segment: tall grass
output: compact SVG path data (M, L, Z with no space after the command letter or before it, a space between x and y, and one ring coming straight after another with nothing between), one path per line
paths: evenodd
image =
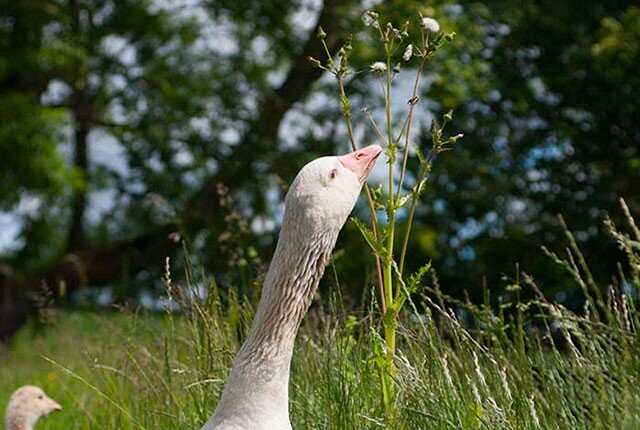
M608 221L609 230L628 258L620 265L628 269L616 276L617 281L606 288L589 279L587 263L567 229L568 258L562 259L549 251L550 256L569 271L578 286L587 290L584 312L577 313L546 300L530 275L521 272L510 284L500 306L462 302L443 295L434 280L406 306L398 327L395 384L398 396L395 429L590 429L599 428L640 429L640 320L636 303L640 280L640 232L629 215L627 234ZM180 288L171 281L169 272L165 279L169 296L182 306L183 313L150 318L134 315L92 317L72 313L34 341L23 332L12 352L0 355L0 401L5 401L17 384L38 382L63 403L66 411L47 419L41 429L196 429L205 422L215 406L234 355L248 329L253 312L248 302L222 294L212 282L206 300L197 299L196 286L205 280L194 278L189 268L189 287ZM385 429L385 407L380 403L379 364L379 324L368 308L357 312L344 309L337 294L313 307L305 321L296 345L292 367L291 418L295 429ZM537 299L523 303L519 298L524 290L533 290ZM42 350L49 360L33 358ZM601 301L590 289L599 288Z

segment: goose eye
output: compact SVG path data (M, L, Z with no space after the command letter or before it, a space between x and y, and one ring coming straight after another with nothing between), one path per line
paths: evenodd
M40 394L38 397L39 400L42 400L43 398L42 394L41 396Z
M330 179L334 179L337 175L337 169L332 169L329 174Z

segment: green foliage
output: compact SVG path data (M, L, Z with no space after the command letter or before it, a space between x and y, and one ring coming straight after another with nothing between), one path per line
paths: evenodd
M370 72L370 64L380 60L380 42L375 32L364 31L362 3L349 1L323 2L308 11L302 1L196 1L183 8L175 2L128 1L4 0L0 2L0 165L0 209L14 212L35 196L38 213L19 210L22 230L12 252L1 256L21 272L46 267L68 249L73 199L85 195L89 202L81 218L88 246L106 248L131 237L132 253L147 236L174 224L224 286L237 283L239 261L251 261L250 251L267 261L278 228L254 229L253 225L278 219L277 203L300 166L315 156L346 151L349 137L339 119L344 113L355 125L353 132L362 142L378 142L381 134L362 125L381 111L360 112L379 88L379 76ZM503 273L517 263L538 274L545 293L566 292L571 280L538 252L540 246L563 238L555 215L560 212L576 230L576 241L593 260L592 273L597 282L605 281L620 254L596 240L604 213L623 195L637 212L640 163L638 151L638 6L633 2L572 1L468 2L400 0L380 3L375 10L399 28L421 14L436 18L443 29L457 34L455 40L444 44L424 71L414 141L422 150L408 160L406 177L393 205L399 212L396 235L410 232L402 270L412 272L431 259L447 292L481 301L481 283L498 290ZM429 122L455 109L447 130L465 131L464 145L456 145L433 166L428 187L415 176L434 137ZM316 13L323 12L325 36L338 71L348 53L351 74L343 74L340 96L320 72L302 67L308 54L322 59L322 52L314 50ZM372 263L359 249L362 243L355 228L346 230L339 245L355 260L338 263L346 296L360 297L363 267ZM124 280L133 295L138 285L150 286L148 271L160 271L161 259L153 258L108 276L108 284ZM82 119L89 122L89 162L83 167L73 160L74 137ZM398 48L389 66L413 70L420 67L420 56L402 62L403 49ZM382 190L371 190L371 207L390 208ZM578 290L568 292L570 307L580 308L583 298ZM406 222L415 191L421 191L411 226ZM410 27L404 40L420 40L420 28ZM249 278L261 268L251 263L241 277ZM393 81L393 93L406 89L403 81ZM366 217L366 207L357 207L358 216ZM220 242L237 229L243 233Z
M12 255L16 268L27 272L46 267L72 247L87 246L87 238L81 237L79 243L70 243L73 230L89 231L88 238L94 244L112 243L113 239L139 233L160 218L176 217L169 209L193 187L192 175L204 165L207 157L201 153L204 142L189 122L203 116L206 102L211 95L211 66L206 50L195 49L204 29L192 15L177 15L174 10L157 7L146 1L120 1L115 3L43 0L25 7L15 2L3 2L0 32L0 150L6 155L0 162L0 209L10 210L29 196L39 203L41 209L23 216L19 246ZM105 190L112 199L99 217L90 212L93 196ZM144 198L154 192L165 203L161 209ZM110 147L117 157L98 156ZM182 151L186 155L187 162L181 162L176 155ZM118 200L126 200L127 205L117 205Z
M605 306L611 318L592 313L580 315L545 299L532 277L524 274L511 281L498 312L487 304L478 305L453 299L434 288L424 289L419 299L426 306L423 314L408 309L399 326L396 382L398 411L393 429L444 429L635 428L640 425L639 364L640 350L639 323L636 295L640 285L640 231L623 204L627 227L622 231L609 224L610 232L629 258L629 278L610 290ZM169 300L180 304L184 313L151 316L142 314L92 314L65 311L43 335L22 331L0 366L0 404L4 404L15 387L26 383L39 384L64 406L63 412L50 416L39 425L44 429L188 429L201 427L215 407L234 355L249 327L253 311L234 300L222 300L217 284L211 283L206 301L194 300L194 295L172 284L169 271L165 279ZM317 429L385 429L385 410L379 400L378 368L384 363L383 341L378 336L377 323L366 313L346 313L337 300L315 307L301 329L294 356L291 379L291 417L294 428ZM536 300L522 302L519 293L528 289L535 291ZM417 283L427 269L411 278Z
M0 209L6 210L12 208L25 193L29 193L56 196L61 194L64 184L69 179L64 161L58 150L58 140L61 135L61 128L66 123L64 113L59 110L42 107L34 103L26 96L17 92L4 94L0 101L0 116L2 123L0 130L0 152L4 154L0 162Z
M596 238L602 233L603 210L612 210L618 197L624 196L635 208L639 169L630 167L638 157L636 116L638 104L632 100L640 82L630 65L638 62L637 6L630 2L580 4L590 12L576 15L574 2L565 1L544 5L534 1L515 4L507 2L472 3L447 14L459 36L443 56L446 60L434 64L434 83L429 90L430 97L441 102L435 111L442 113L456 106L454 126L465 130L465 141L434 167L433 187L428 189L424 200L426 204L415 220L419 227L428 226L440 232L438 248L441 256L434 261L444 285L469 285L469 280L484 277L493 286L509 266L520 262L539 275L546 292L564 291L569 283L558 270L547 271L547 260L536 251L542 245L562 238L556 216L559 212L578 232L578 242L594 260L592 268L595 277L602 282L614 267L618 255L612 247L602 247ZM579 306L581 300L577 293L570 306ZM476 300L480 299L479 289L469 289ZM413 259L407 264L418 265L421 260Z
M210 270L241 290L223 294L213 285L206 304L189 303L187 316L140 322L129 328L100 318L92 334L82 330L94 320L75 313L61 320L61 326L33 343L23 333L7 367L0 367L3 401L14 384L40 381L68 410L43 424L49 428L140 428L194 428L206 420L218 396L230 362L251 317L247 291L264 255L270 253L274 231L253 231L250 223L272 216L284 186L306 159L344 149L362 130L352 125L374 120L373 112L357 110L381 81L387 95L397 88L387 80L406 51L389 49L391 40L423 40L419 29L403 26L420 14L437 18L443 28L458 34L423 71L424 90L413 95L424 100L422 112L444 121L417 125L415 158L397 151L410 148L406 127L386 108L386 127L365 130L362 139L385 142L388 158L402 163L402 178L385 188L367 189L373 224L348 225L339 245L346 258L336 259L347 298L361 284L367 263L358 230L385 267L379 304L390 309L379 321L366 313L335 319L336 308L319 310L303 329L293 368L292 413L298 428L381 428L390 412L379 400L393 381L384 403L397 405L397 428L635 428L639 425L637 308L635 302L639 280L638 233L630 215L640 207L639 103L640 9L632 2L573 1L539 2L420 2L405 0L381 3L376 11L399 27L364 33L357 2L329 2L336 31L318 31L330 58L313 62L338 77L339 97L315 106L331 88L307 69L299 56L314 44L295 20L301 1L196 1L197 14L147 1L2 1L0 14L0 209L12 209L25 197L38 197L40 210L23 216L22 247L12 255L17 267L35 272L66 250L71 197L111 191L117 204L97 220L84 220L92 242L106 245L177 221ZM121 171L103 159L83 165L65 156L76 148L73 136L85 127L114 141L124 161ZM606 222L621 251L598 238L603 213L622 195L629 197L630 209ZM516 261L539 278L538 284L520 272L502 291L499 280ZM547 301L543 293L578 290L567 308ZM553 249L568 239L569 260L550 250L555 266L537 250L545 242ZM609 274L621 255L628 270L608 291ZM380 56L380 35L386 48L386 74L367 73ZM465 144L453 146L443 133L444 125L465 132ZM434 52L424 48L402 66L413 69ZM70 371L63 371L33 357L40 351ZM426 148L451 151L434 165ZM423 287L434 266L442 283ZM150 261L136 269L147 276L160 262ZM67 342L76 335L87 351L81 353ZM388 226L377 225L377 210L389 216ZM571 234L555 214L562 213L577 233ZM128 273L116 273L133 295ZM340 114L348 120L346 137L338 123ZM629 221L631 235L614 229ZM103 140L88 139L94 151ZM349 30L353 40L334 35ZM333 57L330 40L340 40ZM439 33L432 46L448 40Z

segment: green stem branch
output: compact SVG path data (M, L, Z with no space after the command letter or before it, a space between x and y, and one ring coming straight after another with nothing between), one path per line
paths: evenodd
M379 236L378 230L379 232L375 207L372 195L369 186L365 183L364 187L366 192L368 205L370 214L370 220L374 237L377 240ZM384 284L380 257L376 254L374 254L376 266L377 280L380 296L382 313L386 313L386 298L384 292ZM354 151L358 150L353 130L350 107L343 106L343 112L352 149ZM344 77L339 75L338 81L341 100L347 100L346 93L344 87Z

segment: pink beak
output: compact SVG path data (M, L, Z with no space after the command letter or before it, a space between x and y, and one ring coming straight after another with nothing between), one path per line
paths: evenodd
M52 411L60 411L63 409L62 406L52 399L49 399L51 403L51 407Z
M344 155L338 157L343 166L355 173L361 183L365 181L367 177L374 165L375 161L382 151L382 149L377 143Z

